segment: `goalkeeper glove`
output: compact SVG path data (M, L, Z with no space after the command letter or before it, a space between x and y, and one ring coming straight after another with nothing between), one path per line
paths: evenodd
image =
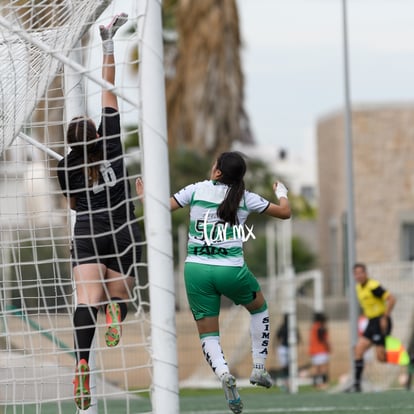
M103 52L104 55L113 55L114 51L113 37L119 28L127 21L128 16L125 12L115 16L108 26L99 25L100 35L102 40Z

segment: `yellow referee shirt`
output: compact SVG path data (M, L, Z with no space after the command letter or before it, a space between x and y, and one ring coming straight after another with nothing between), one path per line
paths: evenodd
M383 315L386 309L386 300L389 295L389 292L383 289L379 282L373 279L368 279L364 285L356 284L356 293L361 307L365 316L370 319Z

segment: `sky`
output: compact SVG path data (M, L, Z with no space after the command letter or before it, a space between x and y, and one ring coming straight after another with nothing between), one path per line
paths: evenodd
M342 0L237 0L240 20L240 29L243 42L242 61L245 78L245 103L257 144L287 149L288 153L312 164L316 164L315 127L318 119L344 108L344 77ZM414 0L346 0L349 55L350 96L352 105L414 102Z
M240 19L240 30L243 44L242 53L242 64L245 77L245 106L250 118L252 130L257 144L267 147L264 152L273 154L269 147L287 150L290 159L297 160L303 173L302 181L316 182L316 145L315 132L318 119L344 109L343 4L343 0L236 0ZM414 102L414 0L346 0L349 55L350 91L351 105L390 104L404 102ZM117 10L123 10L124 0L114 0L106 13L110 16Z

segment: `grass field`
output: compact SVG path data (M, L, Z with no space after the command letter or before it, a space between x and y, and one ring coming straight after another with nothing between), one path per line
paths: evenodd
M351 394L308 391L302 391L294 395L284 394L274 388L270 390L251 387L239 390L244 403L244 414L260 414L279 413L294 414L298 413L327 414L333 413L346 414L388 414L392 413L405 414L414 413L414 393L403 390L399 390L376 393ZM180 414L226 414L230 413L221 390L181 390L180 395ZM57 404L45 404L37 407L29 406L6 406L0 407L0 414L76 414L75 405L71 402ZM149 400L143 398L129 403L128 407L124 401L107 401L105 408L103 404L99 406L99 413L118 414L142 414L151 412L151 406Z

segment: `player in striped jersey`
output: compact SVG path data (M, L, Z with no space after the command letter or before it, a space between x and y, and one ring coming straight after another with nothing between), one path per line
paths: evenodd
M184 273L187 295L192 313L196 322L204 355L214 372L221 381L229 407L236 414L241 413L243 405L237 390L235 378L231 375L220 344L219 319L221 295L226 296L236 304L242 304L251 315L250 329L251 335L253 367L249 382L268 388L272 386L272 380L265 368L270 336L269 314L266 301L257 280L245 264L243 253L243 242L254 235L251 227L245 224L250 213L261 213L281 219L288 219L292 215L285 186L279 182L274 183L273 189L279 202L273 203L256 194L245 190L244 177L247 164L238 152L224 152L218 157L211 170L210 179L192 184L177 192L171 199L171 211L188 205L190 209L190 220L187 255ZM137 193L142 193L142 182L137 182Z

